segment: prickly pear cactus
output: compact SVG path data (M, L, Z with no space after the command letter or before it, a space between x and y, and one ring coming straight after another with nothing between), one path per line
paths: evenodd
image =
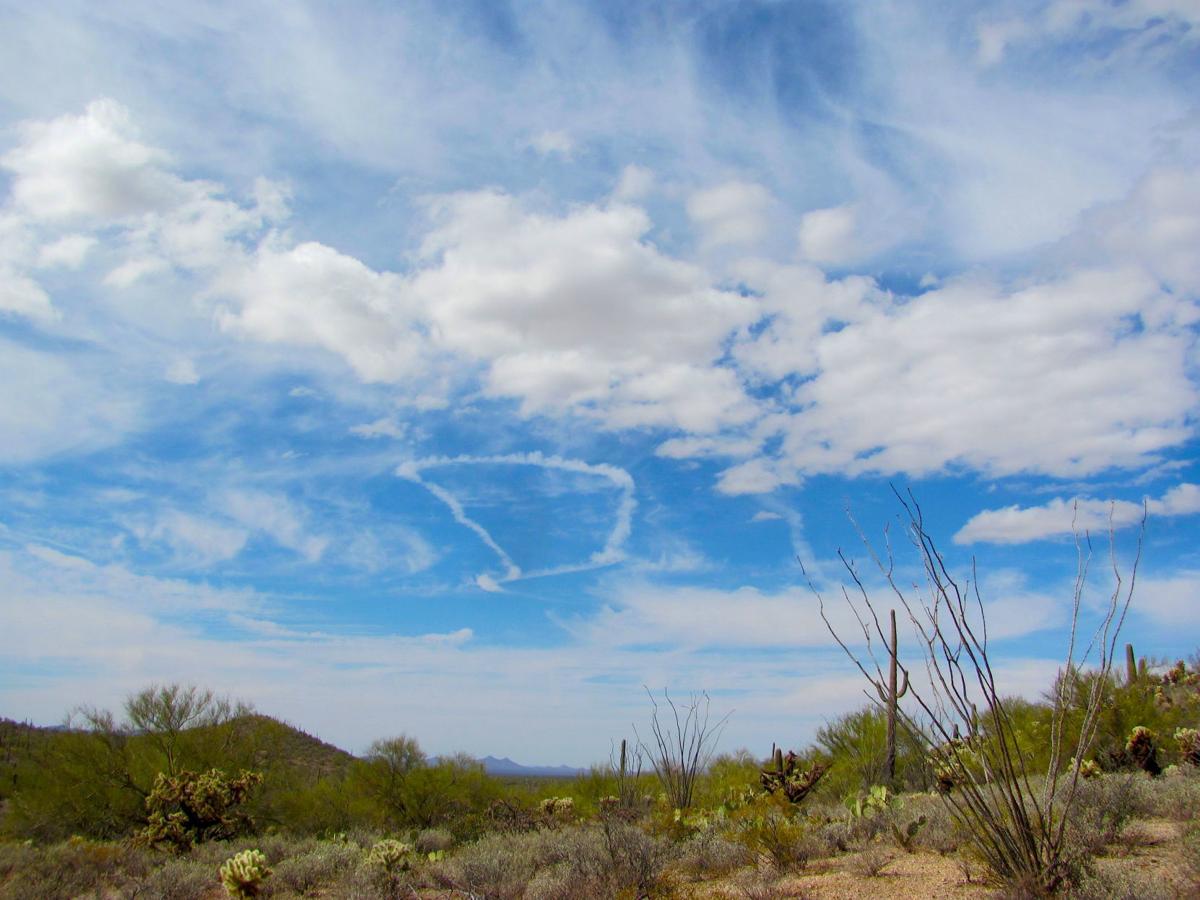
M257 849L249 849L240 852L225 862L220 868L219 872L221 881L228 895L233 898L251 898L259 896L265 881L271 874L265 855Z

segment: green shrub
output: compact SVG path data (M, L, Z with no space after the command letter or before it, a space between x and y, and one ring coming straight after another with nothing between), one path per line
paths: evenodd
M81 837L47 847L9 847L3 857L7 876L0 885L0 898L29 898L72 898L87 894L99 894L120 889L127 882L138 877L148 870L149 863L142 851L121 844L95 842Z
M878 843L870 843L850 858L847 864L850 871L863 878L871 878L878 877L884 868L896 858L894 851Z
M723 877L754 862L754 855L746 844L732 839L725 829L713 827L701 831L684 842L677 850L677 861L680 868L693 877Z
M1181 843L1181 853L1186 871L1195 887L1200 888L1200 827L1194 824L1184 831Z
M155 900L206 900L212 896L214 887L219 883L211 865L187 858L178 858L166 860L130 885L130 896L155 898Z
M449 850L454 844L454 837L448 830L440 828L430 828L419 831L414 840L415 850L424 855L431 853L443 852Z
M499 900L518 900L538 869L536 850L537 835L532 833L522 834L492 834L462 848L451 858L433 867L433 875L440 884L452 889Z
M875 785L887 783L886 746L886 716L882 710L873 705L838 717L817 730L816 744L826 755L821 759L831 766L819 791L826 796L838 798L864 791ZM904 729L897 730L896 785L909 789L924 790L930 785L932 776L921 748Z
M345 843L322 842L314 848L293 856L286 857L275 864L272 885L273 890L280 888L302 895L307 895L334 883L344 874L354 869L362 853L357 848Z
M730 816L731 835L756 855L764 855L778 871L793 872L804 869L813 853L812 825L800 818L791 805L777 795L769 795L757 799Z
M435 882L453 890L500 900L525 897L529 891L538 896L613 896L623 891L642 896L656 888L670 855L670 847L635 826L612 818L602 823L523 833L492 834L462 848L450 858L430 867ZM573 891L565 895L553 893L560 890Z
M1134 774L1110 774L1080 782L1070 825L1071 840L1081 853L1094 856L1103 853L1106 847L1116 842L1127 824L1138 811L1141 800L1142 777Z
M1125 868L1097 869L1084 875L1071 893L1072 900L1172 900L1177 896L1161 879L1145 873Z

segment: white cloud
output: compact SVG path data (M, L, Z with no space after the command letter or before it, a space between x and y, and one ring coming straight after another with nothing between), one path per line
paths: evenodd
M820 603L808 586L787 587L771 594L748 586L730 590L695 586L669 586L633 579L617 586L607 603L594 614L567 623L574 635L602 645L622 647L661 645L695 648L734 648L827 647L833 641L820 617ZM1019 574L996 573L986 578L981 587L990 640L1007 640L1061 625L1064 605L1052 595L1029 590ZM866 645L860 627L839 592L833 588L825 593L825 612L844 641L853 646ZM877 598L891 594L885 585L867 580L868 591ZM811 623L811 627L786 627L781 623ZM903 642L910 641L910 626L905 622Z
M178 510L167 510L157 516L150 526L136 529L140 538L163 541L173 548L185 562L205 566L234 557L243 549L249 535L245 529L230 526L210 519L188 514Z
M542 156L549 156L553 154L557 154L566 158L570 158L574 151L575 145L570 135L564 131L557 131L550 130L541 132L531 139L530 146Z
M61 267L75 269L82 265L86 257L98 241L95 237L83 234L69 234L41 247L38 253L37 265L44 268Z
M823 265L837 265L854 260L863 255L860 240L857 233L857 208L852 204L807 212L802 218L798 233L799 251L801 258Z
M167 158L163 152L139 142L132 134L132 121L127 109L111 100L99 100L89 104L83 116L68 115L46 122L29 122L19 127L23 143L0 158L0 165L14 173L12 196L16 206L35 219L60 220L120 218L168 209L182 199L187 190L182 180L162 170Z
M642 199L652 190L655 184L654 173L647 168L633 164L625 166L622 170L616 187L613 193L614 199L625 202L632 202Z
M770 521L782 520L783 516L779 513L766 510L759 510L751 519L751 523L756 523Z
M1001 61L1009 44L1027 35L1030 31L1030 25L1020 18L1000 21L983 23L978 27L977 34L978 41L977 62L984 67L995 65Z
M194 362L189 358L184 357L173 360L167 368L165 375L166 381L180 385L193 385L198 383L200 379Z
M488 363L485 386L490 395L519 397L523 415L571 411L592 416L608 427L671 426L704 432L754 416L751 402L742 394L734 372L712 367L729 332L752 322L757 313L751 300L712 288L704 271L663 254L641 239L651 224L643 210L623 204L580 207L561 217L527 212L512 198L492 191L443 197L432 206L437 224L424 243L424 265L411 282L431 321L433 338L445 349Z
M1107 531L1109 527L1120 529L1140 523L1144 513L1152 517L1173 517L1200 513L1200 485L1182 483L1167 490L1160 499L1148 499L1145 508L1136 502L1080 498L1070 499L1056 498L1040 506L1030 507L1012 506L980 512L971 518L953 537L958 544L979 543L1018 544L1076 533Z
M352 434L369 439L383 437L402 439L407 434L407 424L388 417L383 417L372 422L353 426L349 429Z
M845 315L832 317L842 326L812 339L813 377L797 386L791 396L792 414L778 423L783 445L771 462L731 470L726 479L736 491L768 490L772 479L804 472L903 472L917 476L958 464L993 475L1027 471L1063 476L1086 475L1112 466L1137 467L1153 462L1161 452L1191 435L1190 412L1200 398L1187 372L1193 339L1182 327L1195 315L1191 302L1162 292L1157 281L1135 267L1087 270L1010 290L986 283L960 280L912 299L882 303L850 294ZM789 341L773 326L737 353L767 371ZM1154 313L1143 328L1132 328L1129 321L1148 309ZM799 357L796 372L806 373L805 360ZM811 335L815 319L800 327Z
M5 387L0 393L0 462L23 463L65 452L78 452L105 446L118 441L138 424L140 410L137 401L97 373L97 360L81 356L72 357L69 361L61 356L34 350L0 338L0 383Z
M30 278L12 271L0 267L0 314L6 313L13 314L44 322L52 322L60 316L53 306L49 297L39 284Z
M1136 262L1178 292L1195 297L1200 291L1200 259L1194 249L1200 245L1200 172L1193 166L1170 166L1155 167L1141 179L1123 200L1092 210L1083 218L1079 233L1066 247L1092 263L1098 258L1115 257ZM1158 310L1151 306L1142 313L1149 317L1152 325L1157 325ZM1180 324L1192 324L1198 315L1193 310L1191 320Z
M686 211L700 234L701 243L706 247L753 244L761 240L767 233L767 214L771 199L767 190L759 184L740 181L732 181L696 192L687 199Z
M218 498L219 504L230 518L248 528L266 534L281 546L293 550L310 562L320 559L329 543L329 538L308 533L303 512L285 496L256 490L227 490Z
M264 341L325 348L343 357L365 381L393 381L418 374L426 365L422 339L412 326L416 311L407 299L398 275L374 272L358 260L319 243L310 242L285 250L262 245L247 266L225 272L217 284L218 293L236 301L236 307L220 311L217 322L227 331Z
M1131 608L1134 614L1145 617L1157 624L1173 629L1178 629L1182 634L1194 635L1200 624L1200 603L1196 602L1200 594L1200 571L1191 570L1170 574L1140 574Z
M340 553L346 562L356 569L373 573L395 568L408 574L414 574L427 570L439 560L440 554L428 541L414 530L401 525L389 524L375 526L352 535Z

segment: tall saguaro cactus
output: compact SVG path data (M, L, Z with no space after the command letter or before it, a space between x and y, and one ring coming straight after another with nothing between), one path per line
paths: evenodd
M894 785L896 774L896 728L898 700L907 693L909 684L908 673L904 670L902 684L898 684L898 642L895 609L890 610L890 636L888 648L889 661L888 682L886 689L877 681L875 686L886 711L886 771L889 785Z
M1142 683L1146 681L1147 671L1147 666L1145 658L1137 659L1135 653L1132 643L1127 643L1125 648L1126 652L1127 683L1131 686L1138 683Z

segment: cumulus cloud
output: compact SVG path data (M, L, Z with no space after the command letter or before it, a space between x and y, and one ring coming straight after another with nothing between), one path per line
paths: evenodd
M980 512L971 518L954 536L954 541L960 544L979 543L1020 544L1043 539L1085 532L1102 532L1110 528L1119 529L1140 523L1144 514L1156 518L1200 514L1200 485L1181 483L1166 491L1161 498L1148 498L1145 505L1128 501L1085 498L1055 498L1043 505L1031 507L1012 506Z
M17 207L35 219L55 220L123 218L149 212L160 212L180 202L188 192L183 181L163 169L168 160L166 154L135 139L130 113L118 103L108 99L91 102L83 115L68 115L48 121L26 123L20 127L21 144L0 158L0 165L13 173L12 198Z
M84 261L87 255L97 242L95 237L83 234L69 234L40 247L36 264L42 268L61 267L71 269L78 268Z
M358 260L319 243L308 242L286 250L264 245L245 266L227 270L219 280L216 291L236 303L219 311L218 322L226 331L263 341L324 348L343 357L365 381L395 381L420 373L425 365L424 344L414 325L416 311L397 274L376 272Z
M26 276L0 268L0 313L14 314L34 320L50 322L58 318L58 313L53 306L49 296L37 282Z
M1192 248L1200 237L1200 181L1184 166L1152 171L1123 202L1092 212L1053 258L1078 261L1066 274L999 283L983 277L946 281L916 298L891 295L866 276L828 277L814 265L741 260L732 269L754 295L716 288L704 268L670 255L648 240L652 225L646 210L619 198L549 212L499 190L466 192L428 199L428 229L404 271L381 271L324 243L293 241L269 226L287 211L287 189L259 179L248 204L227 199L219 185L172 175L165 154L141 142L126 111L106 100L80 114L23 126L22 143L3 158L14 174L12 206L30 221L64 221L69 231L39 246L22 222L1 224L19 238L0 260L0 308L51 320L51 300L21 266L82 263L104 219L125 232L108 283L130 288L151 274L183 269L206 285L196 299L214 307L223 331L257 341L318 349L344 360L363 381L395 384L427 406L478 384L485 396L516 401L522 416L582 415L604 429L675 429L657 452L665 457L726 456L734 461L717 484L726 493L759 493L799 481L807 472L900 472L917 475L959 465L991 475L1025 471L1076 477L1108 467L1145 465L1189 436L1197 392L1189 376L1190 328L1200 316L1189 294L1200 281ZM768 196L756 183L730 182L694 194L686 205L698 228L717 244L756 239ZM862 251L858 206L811 212L802 225L809 256L828 261L850 257L849 233ZM68 210L45 198L69 187L76 192ZM187 384L196 373L177 361L168 377Z
M730 492L764 491L790 473L863 472L926 474L957 464L995 476L1023 471L1062 476L1087 475L1111 466L1144 466L1191 435L1190 417L1199 396L1187 370L1193 339L1185 327L1196 315L1191 301L1163 292L1158 281L1136 266L1086 270L1013 289L974 280L952 282L915 298L876 298L868 291L846 296L847 311L813 335L818 317L793 323L786 317L736 352L768 374L780 350L785 359L791 331L809 342L811 357L798 356L797 373L812 373L790 393L791 414L779 419L780 451L769 460L732 469L727 477ZM1146 327L1130 327L1137 316ZM814 291L829 290L814 281Z
M798 233L799 252L801 257L818 264L837 265L853 260L864 254L857 231L857 211L854 204L809 211L802 218Z
M524 210L516 199L491 191L440 198L433 207L436 225L423 244L423 265L411 282L430 318L433 337L443 347L489 364L484 383L489 394L519 398L523 414L576 411L612 427L665 426L704 432L755 415L733 372L714 367L726 335L757 317L753 302L736 294L714 289L703 269L665 255L642 239L651 223L643 210L626 204L581 207L559 217Z
M771 198L767 190L759 184L740 181L732 181L694 192L688 199L686 206L687 212L700 236L701 243L707 247L754 244L762 239L767 231L767 213Z

